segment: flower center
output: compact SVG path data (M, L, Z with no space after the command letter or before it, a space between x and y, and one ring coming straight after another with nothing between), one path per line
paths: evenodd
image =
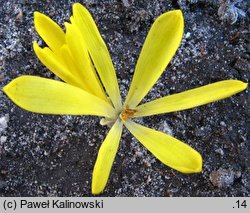
M128 105L127 104L121 113L120 112L120 117L124 123L125 122L128 120L126 119L133 118L135 114L137 111L136 109L130 109Z
M117 115L113 117L115 118L106 118L108 117L103 118L100 120L100 124L104 126L104 125L108 125L109 126L114 124L116 120L120 118L124 123L128 120L126 119L132 118L134 117L137 111L137 109L130 109L128 105L126 105L121 112L117 114Z

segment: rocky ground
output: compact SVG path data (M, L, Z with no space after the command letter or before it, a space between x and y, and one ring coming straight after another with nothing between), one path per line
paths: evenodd
M158 15L173 9L182 9L185 19L185 34L180 48L162 76L147 96L144 101L171 94L225 79L236 79L248 82L250 75L249 12L250 4L248 0L237 1L189 0L170 1L160 0L113 0L105 1L85 0L81 2L90 10L109 48L116 70L123 99L127 93L139 53L146 35L151 25ZM119 149L107 187L102 195L107 196L250 196L250 180L249 103L249 89L228 99L189 110L144 118L138 121L144 125L170 134L192 146L202 154L204 166L201 174L184 175L165 166L144 148L128 131L124 130ZM78 116L56 116L36 114L25 111L12 103L4 93L0 90L0 196L91 196L91 176L98 150L109 128L100 126L98 117ZM62 26L63 22L68 21L71 14L71 5L76 1L48 0L39 1L11 0L0 0L0 82L1 88L16 77L24 74L55 78L37 59L32 49L32 40L40 40L33 27L33 11L40 11L54 19Z

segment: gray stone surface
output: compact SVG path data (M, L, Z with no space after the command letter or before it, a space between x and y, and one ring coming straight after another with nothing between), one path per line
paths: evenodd
M166 11L182 8L185 19L185 33L181 46L164 73L143 101L146 101L225 79L237 79L247 82L250 76L249 15L249 1L225 1L200 0L158 1L113 0L105 1L86 0L81 2L90 10L109 48L116 70L123 99L129 87L135 65L148 30L156 17ZM228 99L189 110L144 118L138 121L144 125L170 134L192 146L202 154L204 164L202 173L189 175L179 173L163 165L138 142L128 131L124 130L119 149L108 184L102 196L250 196L249 127L249 89ZM56 116L36 114L22 110L14 104L0 90L0 196L91 196L91 174L99 148L109 129L99 125L99 118L87 116ZM61 25L68 20L71 13L71 6L74 1L51 0L37 1L0 0L0 88L18 76L26 74L53 78L57 78L39 62L32 49L32 41L37 40L41 42L33 27L33 12L37 10L48 15Z

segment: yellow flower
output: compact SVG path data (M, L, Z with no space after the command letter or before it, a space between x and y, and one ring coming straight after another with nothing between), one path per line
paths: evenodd
M22 76L15 79L2 89L14 103L23 108L32 112L54 114L87 115L104 116L100 123L113 125L102 144L94 167L92 181L92 194L100 194L105 188L121 137L123 125L153 154L164 164L184 173L196 173L202 171L202 158L200 154L189 146L171 136L135 123L131 118L153 115L187 109L205 104L225 98L246 89L247 84L237 80L225 80L176 94L167 96L141 105L138 105L158 79L175 53L181 41L183 35L184 23L182 12L178 10L167 12L158 17L152 26L147 36L138 60L128 95L123 106L113 64L107 48L90 13L80 3L73 4L73 15L70 19L70 23L65 23L66 33L48 17L38 12L34 12L34 22L37 32L49 47L41 48L35 41L33 45L35 53L44 65L65 82L32 76Z

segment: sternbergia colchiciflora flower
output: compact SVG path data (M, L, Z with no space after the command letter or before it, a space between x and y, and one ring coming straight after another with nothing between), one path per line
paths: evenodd
M4 87L4 91L14 103L26 110L33 112L50 114L85 115L102 116L101 125L113 125L100 148L94 168L92 179L92 194L100 194L106 186L113 162L118 149L123 127L124 126L157 158L166 165L183 173L197 173L202 171L202 158L200 154L188 145L169 135L135 123L133 118L177 111L191 108L226 98L247 88L247 84L237 80L224 80L204 86L154 100L144 104L139 104L158 79L174 55L182 39L184 27L183 13L179 10L167 12L158 17L149 31L137 62L129 92L123 105L122 103L116 73L108 50L91 15L86 8L76 2L73 6L73 14L70 18L70 23L65 23L65 32L53 21L48 17L38 12L34 12L34 19L35 29L47 45L44 49L34 42L33 47L37 56L44 65L63 81L58 81L40 77L24 75L17 78Z

